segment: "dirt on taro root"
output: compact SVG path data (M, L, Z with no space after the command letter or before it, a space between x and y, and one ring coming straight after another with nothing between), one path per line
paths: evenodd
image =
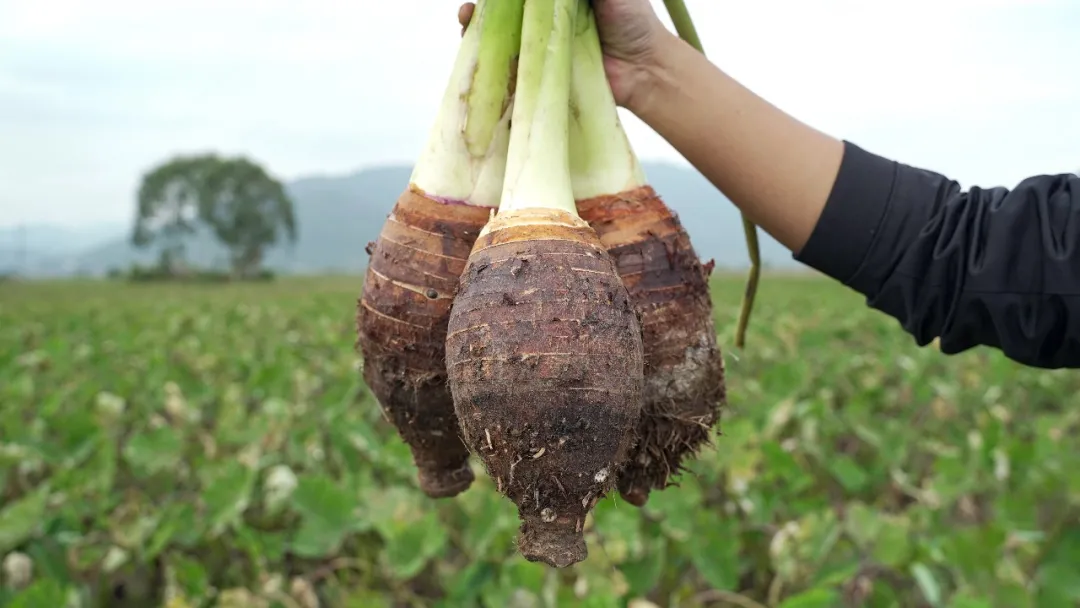
M447 344L447 368L466 442L482 460L500 492L516 503L522 523L518 544L525 558L563 568L588 556L582 530L587 513L610 489L630 449L641 406L643 357L638 321L611 259L586 224L564 213L565 226L517 226L494 231L479 240L464 276L450 323Z
M453 496L470 487L474 477L468 463L469 453L462 441L450 391L446 384L445 341L451 306L458 289L458 280L477 237L490 216L490 208L436 201L411 188L400 196L376 242L369 246L370 259L357 312L358 346L364 358L363 377L385 414L412 451L421 488L429 496L436 498Z
M664 489L699 449L709 443L726 398L723 359L716 338L708 279L713 264L702 265L683 226L650 186L645 186L613 196L604 196L577 202L580 215L592 226L614 260L642 325L645 366L644 405L637 431L638 439L629 461L617 480L620 493L629 503L642 507L653 489Z

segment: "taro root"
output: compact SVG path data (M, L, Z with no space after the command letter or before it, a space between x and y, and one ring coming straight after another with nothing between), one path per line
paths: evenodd
M717 343L707 279L710 269L701 265L681 224L648 185L613 196L595 197L578 202L581 216L590 223L613 258L640 319L645 360L645 379L642 414L637 429L638 441L627 464L618 479L619 492L631 505L644 506L652 489L665 489L690 457L709 442L726 397L723 360Z
M579 21L575 43L575 58L570 101L570 129L569 142L572 183L580 217L588 222L612 257L640 320L645 360L644 408L637 429L638 441L625 468L618 477L618 489L625 500L639 507L645 504L652 489L665 489L695 451L708 443L725 399L723 358L717 345L708 280L710 269L702 266L682 225L647 182L639 162L622 127L603 67L603 60L594 19L590 16Z
M364 355L363 378L412 452L422 490L431 497L450 497L467 489L473 480L467 447L462 443L450 393L446 383L445 356L446 328L459 277L475 239L488 217L489 209L461 204L450 208L410 188L399 199L374 248L367 271L358 313L359 347Z
M446 382L445 339L451 304L472 245L497 205L501 195L513 103L516 58L520 46L522 1L479 0L472 25L463 37L436 121L406 189L391 211L377 241L369 246L370 259L357 312L358 347L364 359L363 377L386 415L411 450L422 490L430 497L451 497L467 489L474 478Z
M446 346L448 377L466 444L483 462L499 491L515 503L522 523L517 545L524 558L562 568L587 558L583 529L588 512L610 491L629 452L640 413L643 381L641 327L613 261L595 233L577 214L569 171L568 132L573 27L585 3L574 0L528 0L525 7L517 86L504 186L497 215L486 225L471 254L452 307Z

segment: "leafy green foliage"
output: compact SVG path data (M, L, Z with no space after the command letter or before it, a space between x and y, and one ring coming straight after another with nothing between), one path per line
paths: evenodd
M654 494L643 510L608 496L587 523L590 559L563 572L526 562L515 552L516 514L478 467L475 486L453 500L431 501L418 490L408 450L387 425L360 380L353 348L357 278L235 284L5 283L0 292L0 606L317 606L578 606L615 607L680 606L1030 608L1075 605L1080 594L1080 375L1025 369L986 349L947 358L932 347L920 349L894 323L839 286L815 278L766 276L745 353L726 352L730 398L720 435L673 488ZM716 315L724 344L733 330L742 278L730 277L715 281Z

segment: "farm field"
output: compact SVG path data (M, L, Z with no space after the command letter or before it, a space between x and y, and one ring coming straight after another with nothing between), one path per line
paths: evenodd
M947 358L932 346L919 349L892 319L865 307L861 297L816 276L764 275L745 353L730 350L743 277L716 278L713 303L727 363L729 402L718 438L674 488L655 494L643 510L608 496L588 523L589 559L561 572L524 561L515 551L516 511L478 467L473 488L453 499L430 501L418 491L408 450L385 422L359 377L353 317L361 278L307 278L246 285L132 285L100 282L0 283L0 606L342 607L735 607L830 608L835 606L984 608L1067 607L1080 603L1080 374L1026 369L987 349Z

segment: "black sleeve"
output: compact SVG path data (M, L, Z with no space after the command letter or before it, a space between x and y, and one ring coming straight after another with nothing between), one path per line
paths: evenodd
M1080 367L1080 177L1069 174L1033 176L1022 181L1014 189L972 187L966 191L943 175L887 160L845 141L844 159L827 204L809 240L795 259L830 276L866 296L867 304L896 318L921 347L940 337L941 352L954 354L982 344L1000 349L1007 357L1030 366L1046 368Z

